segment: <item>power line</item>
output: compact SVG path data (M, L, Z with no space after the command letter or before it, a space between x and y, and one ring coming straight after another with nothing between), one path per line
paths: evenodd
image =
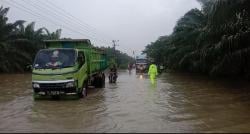
M54 25L58 26L58 25L74 33L78 33L80 34L88 37L93 39L95 39L78 31L76 31L73 29L72 29L69 27L61 25L55 22L46 16L43 15L39 13L34 13L34 11L33 11L28 8L27 8L23 5L17 2L13 2L11 3L8 1L13 1L12 0L6 1L4 1L10 5L14 6L15 7L20 10L24 11L30 14L39 18L45 18L46 21L47 19L51 21L48 22L55 24ZM101 43L104 43L102 42L101 42L97 40L95 40Z
M72 18L76 20L78 20L78 22L82 23L87 26L91 28L95 31L97 31L96 28L95 28L92 26L86 23L85 23L76 17L71 14L60 7L59 7L53 3L48 0L46 0L46 1L55 7L57 8L55 9L59 9L64 13ZM109 36L108 39L111 39ZM107 37L106 34L105 36Z
M29 5L36 7L38 9L40 9L44 11L42 12L46 12L50 13L51 17L54 17L54 20L56 17L56 20L61 20L61 23L65 23L67 25L71 25L72 28L74 28L74 25L71 24L74 23L66 19L62 19L60 16L64 17L63 15L59 14L57 14L52 11L52 12L47 9L43 8L42 7L42 3L41 6L39 6L31 2L27 3L27 1L21 0L23 1ZM92 34L93 38L102 42L107 42L104 40L102 40L98 38L94 35ZM80 27L76 27L76 29L82 28ZM87 31L85 29L81 29L83 31ZM90 34L91 34L91 33L87 32ZM61 15L59 16L57 15ZM90 36L92 35L88 35Z
M66 24L66 25L70 25L73 29L75 26L75 29L85 31L86 34L84 35L89 34L86 36L90 37L94 38L92 39L99 41L97 42L101 42L105 44L107 43L108 45L107 41L100 38L95 35L96 34L91 33L91 31L87 30L85 27L79 26L76 27L76 25L73 25L74 21L71 21L73 20L69 18L64 15L61 14L57 12L55 12L49 8L44 8L43 4L38 3L39 5L35 5L37 4L36 2L34 3L30 3L32 2L26 4L33 4L31 5L35 6L43 11L47 12L49 14L53 17L54 17L54 20L56 17L56 20L61 20L60 24L61 22L62 24L62 22ZM47 7L46 5L45 7Z
M31 4L34 5L39 8L41 9L41 7L43 11L45 8L48 12L49 10L50 15L52 12L55 16L56 17L64 21L64 20L68 20L66 21L72 24L73 23L79 25L79 27L83 28L82 29L90 34L96 38L98 38L103 41L106 42L106 40L101 38L99 38L98 34L97 34L94 32L90 30L89 29L89 28L85 26L80 23L76 23L78 22L74 20L71 19L73 18L68 17L67 14L63 13L65 14L62 14L55 9L58 9L54 7L45 2L43 3L42 1L42 5L39 1L31 1L35 3L28 2L30 3L27 4ZM49 8L51 7L54 9ZM64 18L66 19L61 19ZM62 17L59 17L60 16Z
M14 7L19 10L26 11L24 13L35 16L36 17L41 21L45 22L47 21L41 20L39 19L42 18L38 15L33 13L34 12L28 12L30 11L26 9L28 8L19 7L13 4L6 1L2 1L5 2L10 5ZM59 26L57 25L56 25L53 23L54 26Z

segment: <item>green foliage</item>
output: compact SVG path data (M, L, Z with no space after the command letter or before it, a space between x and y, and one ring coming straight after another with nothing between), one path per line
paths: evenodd
M6 16L9 10L9 8L0 7L0 48L1 52L0 55L0 73L7 72L22 72L26 71L28 65L31 65L36 53L39 49L43 48L42 40L47 40L60 39L62 29L55 30L57 31L51 33L48 29L44 28L40 28L35 31L35 22L32 22L24 26L25 21L19 20L13 23L7 23L8 19ZM117 50L115 52L116 57L114 60L114 52L112 48L106 48L102 47L108 54L109 61L110 65L112 61L114 63L121 68L126 68L128 63L133 61L133 58L132 58L126 54L121 52ZM69 38L63 38L66 39L71 39Z
M110 47L101 47L101 49L103 49L107 55L108 60L108 64L111 65L115 64L117 66L122 69L126 69L129 63L133 63L134 61L134 59L130 56L125 53L121 52L122 51L116 50L114 52L114 49Z
M0 51L1 49L0 58L0 72L24 72L26 69L27 65L31 65L37 51L43 47L42 42L42 40L47 39L59 39L60 37L61 30L57 30L56 32L50 33L46 28L42 28L35 30L35 23L33 22L30 23L25 26L24 25L25 21L21 20L19 20L13 23L7 23L8 19L6 16L10 8L6 8L0 7Z
M239 76L250 77L250 57L249 59L250 51L250 13L250 0L239 0L235 1L231 0L198 0L202 5L202 10L193 9L186 13L183 17L179 19L171 35L161 37L156 41L146 46L144 51L148 56L158 60L158 64L163 62L168 68L178 70L203 73L208 75L231 76Z

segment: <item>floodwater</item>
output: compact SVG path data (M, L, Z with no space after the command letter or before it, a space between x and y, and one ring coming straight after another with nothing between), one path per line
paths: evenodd
M131 75L126 71L120 71L117 84L109 84L106 79L106 87L102 89L90 89L87 98L78 100L58 100L34 101L32 97L31 80L31 74L24 74L0 75L0 132L250 132L250 85L246 82L214 80L199 76L192 76L188 74L165 73L159 76L153 85L146 76L136 76L133 71Z

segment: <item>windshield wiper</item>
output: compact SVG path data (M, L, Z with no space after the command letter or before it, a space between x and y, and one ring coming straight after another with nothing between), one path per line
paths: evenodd
M63 67L57 66L53 66L49 68L53 70L56 69L61 69Z
M40 67L33 67L36 69L51 69L51 67L47 66L42 66L44 67L38 66Z
M33 68L37 69L59 69L72 67L74 66L70 65L68 66L54 66L56 67L52 66L46 66L40 67L42 66L36 67Z

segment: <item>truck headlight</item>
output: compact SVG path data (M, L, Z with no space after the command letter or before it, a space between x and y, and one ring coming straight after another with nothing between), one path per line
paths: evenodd
M37 83L33 83L33 88L40 88L40 85Z
M66 88L71 88L75 86L74 82L69 82L66 84Z

